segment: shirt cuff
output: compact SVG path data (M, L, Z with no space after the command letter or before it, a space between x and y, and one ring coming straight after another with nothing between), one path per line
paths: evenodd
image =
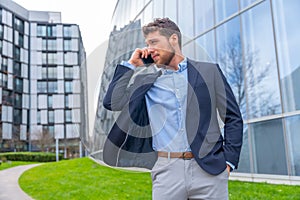
M229 161L225 161L227 162L225 163L231 167L231 169L235 169L235 166L231 163Z
M126 61L122 61L120 64L133 70L135 70L136 67L128 62Z

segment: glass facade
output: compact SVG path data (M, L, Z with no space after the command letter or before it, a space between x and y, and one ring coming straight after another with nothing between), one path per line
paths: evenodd
M296 22L300 16L299 12L300 4L299 0L229 0L223 1L215 0L118 0L112 20L113 29L110 38L102 80L94 131L93 134L92 151L97 152L101 151L103 143L101 139L106 136L116 116L102 107L102 100L108 84L112 77L114 70L114 65L122 60L128 60L131 52L137 47L144 47L144 40L140 33L141 26L158 17L168 17L177 23L181 29L183 36L183 53L189 58L201 61L214 62L219 64L233 90L244 119L244 141L239 166L236 172L255 174L264 174L294 176L300 176L300 142L300 87L300 58L298 54L300 46L300 29ZM96 157L101 158L101 154L94 153ZM133 39L127 41L128 35Z
M50 20L51 13L40 11L33 11L35 16L40 16L33 20L29 11L10 1L0 1L1 18L0 23L0 37L1 44L0 59L0 112L1 116L0 121L0 152L5 151L36 151L41 150L38 144L37 140L42 140L43 134L50 134L52 139L52 143L47 144L51 151L55 151L55 144L54 139L61 139L60 145L62 149L72 149L72 152L65 152L65 156L72 154L75 148L78 156L82 148L82 144L86 145L88 140L87 111L87 104L86 56L80 32L79 26L75 24L64 24L60 21L60 17ZM68 103L65 107L65 99L67 93Z

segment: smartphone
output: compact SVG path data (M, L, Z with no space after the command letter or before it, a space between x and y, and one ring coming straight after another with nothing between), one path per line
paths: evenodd
M145 65L148 64L154 63L154 61L151 56L152 55L148 55L148 57L146 58L141 58L143 62Z

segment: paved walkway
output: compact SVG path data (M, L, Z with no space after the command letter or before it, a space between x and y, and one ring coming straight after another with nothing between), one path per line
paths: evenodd
M18 180L21 175L23 172L40 164L33 164L29 165L19 166L0 171L0 200L32 200L32 198L25 193L19 186Z

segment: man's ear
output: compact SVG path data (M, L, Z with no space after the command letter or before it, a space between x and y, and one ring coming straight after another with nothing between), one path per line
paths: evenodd
M169 39L171 45L174 46L179 45L178 42L178 38L177 34L172 34Z

